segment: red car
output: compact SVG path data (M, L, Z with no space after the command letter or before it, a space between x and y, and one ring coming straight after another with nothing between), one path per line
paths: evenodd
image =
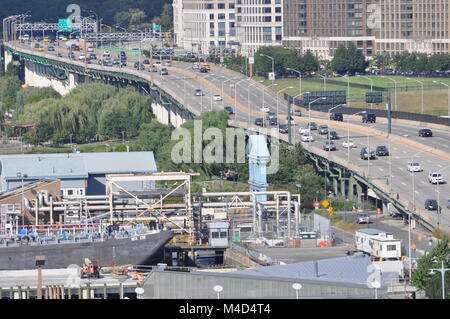
M80 47L77 45L72 45L71 48L73 51L80 51Z

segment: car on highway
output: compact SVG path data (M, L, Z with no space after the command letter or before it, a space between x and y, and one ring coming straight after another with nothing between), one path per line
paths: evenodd
M199 69L200 67L198 63L194 63L192 66L192 69Z
M78 58L81 62L82 61L86 59L86 56L84 54L80 54Z
M375 159L376 154L375 151L371 150L366 147L363 147L361 150L360 154L360 158L364 160L373 159Z
M154 65L150 67L149 65L148 71L151 72L157 72L157 70L156 66L155 67Z
M438 172L430 172L428 175L428 177L429 183L434 184L440 184L445 183L444 178L442 174Z
M336 131L330 131L328 134L328 138L331 140L336 140L340 139L340 138Z
M430 129L420 129L418 133L419 136L422 137L432 137L433 135L432 130Z
M41 45L38 49L38 51L44 51L44 47L42 46Z
M267 113L270 112L270 108L267 106L262 106L261 108L260 106L260 111L263 112Z
M276 118L276 113L274 112L268 112L266 116L266 118L270 120L271 119Z
M292 114L292 115L296 116L300 116L298 117L302 116L301 110L300 109L296 109L291 112Z
M222 101L222 97L218 94L213 94L212 99L215 101Z
M310 128L306 127L307 128L300 128L299 131L300 135L305 135L305 134L309 135L311 131Z
M164 65L167 66L171 66L171 62L169 60L165 60L167 61L164 61Z
M362 123L376 123L376 115L371 113L366 113L362 114Z
M109 57L110 55L110 51L109 50L105 50L103 53L104 58L105 57Z
M358 224L370 224L370 214L365 212L360 212L362 213L357 213L356 217L356 221L354 221Z
M323 144L323 149L326 151L336 151L336 146L334 142L332 141L325 141L324 146Z
M163 64L159 61L157 61L153 63L154 66L159 67Z
M263 127L264 123L263 118L256 118L254 124L255 122L255 125Z
M356 148L356 145L353 140L345 140L342 144L343 148Z
M159 72L161 76L162 75L168 75L168 69L166 68L161 68Z
M205 68L201 67L199 71L201 72L199 73L206 73L209 71Z
M419 163L417 162L408 162L407 166L407 170L410 172L422 172L423 170L423 169Z
M80 47L78 45L72 44L70 49L73 51L80 51Z
M425 200L425 209L429 210L430 211L437 211L438 209L438 204L436 200L432 199L429 199Z
M62 55L59 51L56 55L58 57L62 57Z
M96 60L97 58L96 54L95 53L91 53L89 56L89 59Z
M338 112L334 112L330 114L330 120L339 121L343 121L343 114Z
M289 131L288 126L285 124L283 124L279 126L279 132L283 134L287 134Z
M202 90L200 89L196 89L194 92L195 96L204 96L204 94Z
M150 63L151 62L147 59L144 59L142 63L146 65L149 65Z
M54 52L55 51L55 47L53 46L48 46L47 50L50 52Z
M309 134L302 134L301 136L301 140L304 142L313 142L314 140L313 136Z
M278 123L278 121L276 117L272 118L269 120L269 125L274 126L276 126Z
M322 125L318 127L318 133L321 135L328 134L328 126L324 125Z
M34 46L35 50L36 49L40 48L40 44L39 43L35 43Z
M74 53L70 52L68 55L68 58L71 59L75 59L75 57Z
M87 48L87 52L94 52L94 48L92 46L88 46Z
M230 106L226 106L225 105L224 110L230 115L234 114L234 111L232 107Z
M312 130L317 130L318 128L317 129L317 124L314 122L310 122L312 123L308 123L307 126L308 127Z
M389 151L387 147L385 146L377 146L376 149L376 155L379 156L389 156Z

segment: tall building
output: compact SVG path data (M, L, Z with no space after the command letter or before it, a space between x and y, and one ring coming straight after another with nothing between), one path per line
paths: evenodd
M449 44L450 40L449 13L449 0L288 0L284 0L284 30L283 45L289 47L296 48L302 52L309 50L325 59L331 58L339 44L347 44L352 41L367 57L384 52L395 53L406 51L423 52L429 54L435 53L450 52Z
M200 54L209 54L212 48L231 48L236 40L235 11L235 0L173 0L175 42L177 46L189 51Z
M282 0L236 0L236 13L237 35L237 40L241 46L241 52L247 56L251 56L262 46L271 46L282 45L283 29L283 9Z

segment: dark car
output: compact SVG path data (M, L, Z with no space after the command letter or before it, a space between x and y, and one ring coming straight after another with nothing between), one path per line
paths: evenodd
M376 115L374 114L368 113L364 113L366 114L362 114L362 123L376 123Z
M34 48L37 48L35 49L40 48L40 44L39 43L35 43L34 46Z
M371 159L375 159L375 158L376 155L374 151L370 150L369 150L365 147L364 146L361 150L360 154L360 158L364 160Z
M134 68L137 69L138 69L140 64L138 63L140 62L135 62L134 64Z
M254 125L261 126L262 128L263 124L263 118L256 118L254 123L256 124Z
M330 114L330 120L339 121L343 121L343 115L342 113L334 112Z
M317 130L317 124L314 122L309 123L307 124L307 128L310 128L310 130Z
M419 136L422 137L432 137L433 135L432 131L429 129L420 129L418 133Z
M69 59L75 59L75 56L71 51L68 55Z
M89 59L96 60L97 58L96 54L92 53L89 55Z
M274 126L276 126L278 123L278 121L276 117L275 118L271 118L269 121L269 125Z
M161 76L162 75L168 75L168 69L166 68L161 68L159 72Z
M270 119L269 120L274 118L276 117L276 113L274 112L268 112L266 117L268 118L266 119Z
M55 50L56 49L52 46L48 46L48 51L50 52L54 52Z
M200 69L200 73L207 73L208 71L206 68L202 67Z
M438 205L436 200L432 199L427 199L425 202L425 209L432 211L437 211L438 209Z
M157 72L157 67L153 65L154 66L149 67L148 71L151 72Z
M279 132L283 134L287 134L289 129L288 130L288 126L285 124L283 124L279 126Z
M225 105L224 110L230 115L234 114L234 111L232 107L230 106L226 106Z
M336 146L334 142L332 141L325 141L324 146L323 144L323 149L326 151L336 151Z
M389 156L389 151L387 147L385 146L377 146L376 151L376 155L379 156Z
M330 131L329 134L329 139L332 140L336 140L340 139L340 138L336 131Z
M318 127L318 132L321 136L322 135L328 134L329 130L328 131L328 126L324 125L322 125Z
M149 65L150 63L151 62L147 59L145 59L145 61L144 59L142 63L146 65Z
M302 116L301 110L299 109L294 109L296 110L291 111L292 115L297 116Z
M200 89L195 89L194 93L196 97L197 96L204 96L204 94L202 90Z

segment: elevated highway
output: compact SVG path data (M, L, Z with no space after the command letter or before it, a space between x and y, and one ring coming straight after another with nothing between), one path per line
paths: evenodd
M404 214L412 214L413 218L430 230L439 227L450 232L450 211L447 207L447 202L450 197L450 185L446 183L438 186L429 184L427 178L428 172L441 171L445 177L450 175L450 131L445 127L433 127L436 137L424 139L417 136L418 128L423 125L400 120L393 120L392 134L386 134L387 120L380 118L376 126L362 124L359 117L350 116L349 121L341 122L328 121L326 113L311 112L311 120L319 125L328 125L340 135L342 139L335 141L338 151L328 152L321 149L326 138L313 132L315 141L311 143L302 143L319 171L323 173L335 193L357 201L363 206L369 198L386 212L390 210L397 210ZM129 67L107 67L68 59L62 47L63 56L58 58L54 52L39 52L27 44L7 43L7 54L25 62L25 67L33 68L37 65L45 65L47 69L53 69L81 76L78 83L99 80L120 85L133 85L152 95L156 100L153 110L161 121L179 126L184 120L210 110L223 110L223 106L230 105L235 109L235 114L230 116L230 125L266 134L274 134L266 129L254 125L254 120L264 115L259 109L263 105L270 106L271 111L278 112L280 121L285 120L288 112L287 102L282 98L260 84L237 73L217 67L205 74L191 68L191 64L176 61L169 69L169 76L131 68L137 57L129 57ZM368 144L372 147L383 145L389 146L390 156L368 161L359 159L360 148ZM302 109L302 117L295 117L295 124L292 128L292 143L300 142L298 128L305 126L308 121L308 110ZM425 199L438 199L442 209L441 215L424 209ZM413 175L407 171L407 161L419 161L425 171ZM348 135L355 143L357 147L349 150L342 148L342 143ZM212 94L221 94L224 101L212 101ZM202 89L205 96L197 96L193 93L195 89ZM165 113L159 109L169 104L171 108ZM287 135L274 135L284 141L288 141ZM170 121L161 114L169 113ZM180 119L176 124L171 114ZM101 57L101 52L97 50L97 55ZM44 73L40 77L48 77ZM59 80L63 83L68 80Z

